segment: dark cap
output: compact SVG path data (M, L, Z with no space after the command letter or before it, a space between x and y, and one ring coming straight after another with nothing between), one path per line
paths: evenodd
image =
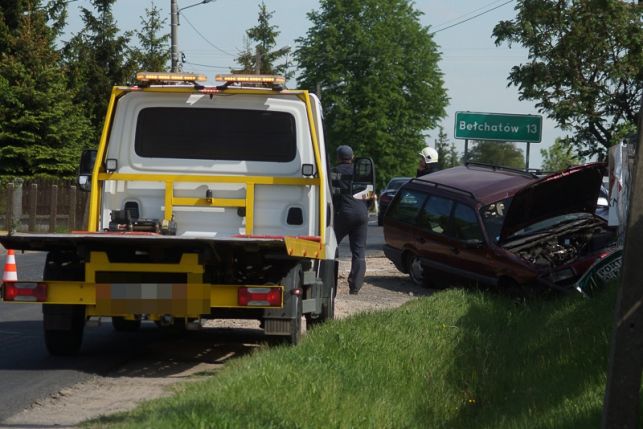
M344 161L348 161L352 160L353 156L353 151L351 147L346 145L342 145L338 147L336 152L337 158Z

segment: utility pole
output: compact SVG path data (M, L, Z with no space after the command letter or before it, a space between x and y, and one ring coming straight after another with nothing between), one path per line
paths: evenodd
M177 0L171 0L171 72L178 72L178 62L179 58L178 47L178 9Z
M643 363L643 266L640 262L640 257L643 253L643 179L643 156L641 148L643 144L643 96L639 111L638 137L635 148L636 152L629 196L629 208L627 218L622 269L615 312L615 319L611 342L607 383L603 407L602 428L636 429L640 425L640 394Z
M180 11L189 8L203 4L209 3L216 0L203 0L199 2L179 9L178 7L177 0L171 0L171 72L179 72L179 59L178 36L179 17Z
M260 47L259 43L256 47L256 59L255 70L255 74L261 74L261 54Z

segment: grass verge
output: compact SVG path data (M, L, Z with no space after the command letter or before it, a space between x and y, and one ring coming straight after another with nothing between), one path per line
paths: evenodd
M334 321L311 331L299 347L278 347L236 360L220 373L205 381L182 386L174 397L149 402L129 413L107 417L91 422L90 426L136 428L340 428L363 427L386 428L564 428L599 427L607 368L608 347L616 291L612 288L588 300L573 297L552 301L533 301L526 304L484 293L450 290L411 302L396 310L364 314L342 321Z

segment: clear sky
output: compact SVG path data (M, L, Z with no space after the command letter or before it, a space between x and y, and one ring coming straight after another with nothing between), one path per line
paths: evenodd
M507 78L511 67L527 61L527 51L519 46L495 46L491 33L495 24L502 20L514 19L516 1L496 0L415 0L415 7L422 12L421 23L436 32L434 38L442 55L440 65L450 101L442 126L453 141L455 111L465 111L520 114L538 114L533 102L519 101L517 88L507 86ZM244 47L245 30L257 24L259 0L215 0L209 3L190 7L182 11L178 33L179 48L185 55L184 70L205 73L211 82L215 73L223 73L236 66L234 59ZM271 21L280 31L277 47L287 46L296 47L295 39L304 36L310 24L305 14L319 7L318 0L265 0L268 10L275 12ZM121 30L131 30L140 27L140 18L152 4L156 5L167 19L167 32L170 27L170 0L117 0L112 11ZM529 166L536 169L541 163L540 149L547 147L564 134L551 120L543 118L542 143L531 145ZM78 0L69 4L69 18L68 33L78 32L82 26L79 10L80 6L91 8L89 0ZM200 3L200 0L177 0L180 8ZM433 146L438 130L427 130L427 141ZM458 150L463 153L464 142L456 139ZM525 143L517 143L518 147L525 150ZM457 23L469 18L474 18L461 24ZM479 17L472 17L488 10ZM444 27L457 24L451 28Z

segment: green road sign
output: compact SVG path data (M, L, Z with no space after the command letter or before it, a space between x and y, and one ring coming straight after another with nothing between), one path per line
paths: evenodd
M489 140L519 142L540 143L542 138L542 116L538 115L526 115L504 114L472 112L456 112L454 137L458 139Z

